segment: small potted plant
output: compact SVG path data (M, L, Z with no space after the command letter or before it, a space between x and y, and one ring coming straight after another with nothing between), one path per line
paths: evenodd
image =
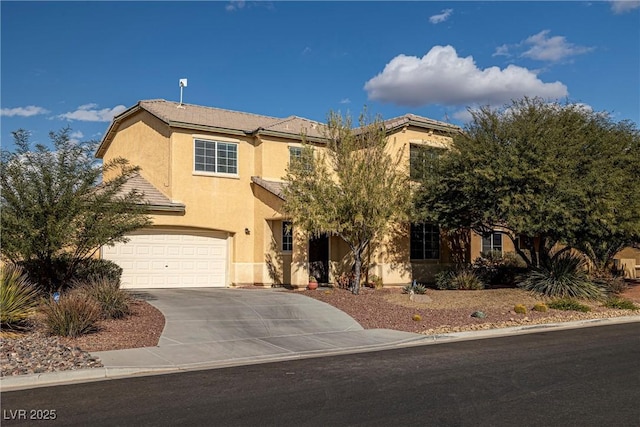
M313 276L309 276L309 282L307 288L307 289L312 290L313 290L317 289L318 285L318 283L317 279Z

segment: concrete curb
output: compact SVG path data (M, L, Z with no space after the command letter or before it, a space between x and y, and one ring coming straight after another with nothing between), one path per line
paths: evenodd
M472 340L503 337L535 333L640 322L640 316L625 316L620 317L582 320L578 321L530 325L446 334L417 336L413 339L404 340L378 345L368 345L327 351L319 350L283 356L270 356L232 359L224 361L207 362L152 368L111 368L107 367L45 373L28 375L0 377L0 391L7 392L34 388L137 377L213 369L283 361L360 353L401 348Z

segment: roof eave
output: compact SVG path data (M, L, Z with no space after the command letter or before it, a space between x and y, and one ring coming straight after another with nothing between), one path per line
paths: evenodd
M260 129L253 133L256 135L263 135L283 138L288 139L304 140L312 142L320 143L324 144L327 142L325 138L300 134L283 132L261 129Z
M212 126L193 124L184 122L170 121L168 123L170 127L176 128L198 130L216 133L221 133L239 136L245 136L251 133L238 129L234 129L224 128Z

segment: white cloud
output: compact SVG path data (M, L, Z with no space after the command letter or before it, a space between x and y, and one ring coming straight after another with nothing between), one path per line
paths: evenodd
M245 8L246 2L242 0L232 0L226 5L225 9L229 12Z
M443 9L440 14L434 15L429 18L429 22L433 24L437 24L441 23L445 21L450 17L453 12L453 9Z
M558 61L567 57L586 53L594 49L593 48L578 46L568 42L564 36L558 36L548 37L550 30L544 30L536 34L529 37L522 43L531 46L522 56L542 61Z
M65 113L58 116L61 119L98 122L110 122L114 117L127 109L124 105L118 105L112 108L97 109L98 105L94 103L81 105L74 111Z
M70 141L74 143L79 143L84 136L84 134L80 131L74 131L69 135L70 137Z
M342 104L347 104L351 103L351 100L348 98L345 98L341 99L339 103Z
M3 116L13 117L14 116L25 117L29 117L41 114L45 114L49 113L49 111L41 107L30 105L31 106L24 107L8 108L4 108L0 109L0 115Z
M616 14L622 14L633 10L640 7L640 1L628 0L615 0L610 2L612 11Z
M561 82L546 83L539 79L536 72L514 65L510 65L503 69L495 66L480 70L471 56L464 58L458 56L456 51L451 45L447 46L435 46L424 56L420 58L414 56L398 55L387 64L382 72L368 81L364 87L370 99L405 106L415 107L430 104L453 105L487 104L498 105L523 96L549 98L560 98L568 95L567 87Z
M496 48L495 52L492 55L492 57L499 56L511 56L509 52L510 47L506 44L504 44Z
M301 53L303 54L301 55L306 55L310 53L311 53L312 49L308 46L306 46Z

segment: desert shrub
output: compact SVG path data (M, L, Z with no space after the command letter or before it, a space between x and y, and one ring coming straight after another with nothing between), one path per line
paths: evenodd
M548 307L553 309L567 311L572 311L587 312L592 311L590 307L579 302L574 299L570 298L562 298L551 301L548 305Z
M640 307L636 306L633 301L615 296L613 296L608 298L604 301L603 306L609 308L625 310L639 310Z
M422 319L421 315L417 314L415 314L412 316L412 320L418 322L422 320Z
M383 282L382 278L376 275L371 275L369 278L369 283L371 283L375 289L381 289L383 286Z
M481 256L475 259L472 268L483 282L489 285L505 285L512 286L516 284L518 277L527 272L527 266L523 259L518 255L512 252L502 253L498 251L482 252Z
M38 295L37 291L29 281L27 276L20 267L12 264L0 266L0 324L2 328L15 329L23 327L25 322L33 313L38 304Z
M47 328L49 333L60 336L77 337L97 330L97 321L102 317L102 312L99 304L90 296L82 292L67 292L61 296L57 302L52 298L44 301L40 309L44 315L44 323Z
M467 268L458 269L449 271L444 271L436 274L436 287L441 290L479 290L484 289L485 285L475 272L473 269Z
M572 297L577 298L594 299L598 299L603 296L603 292L600 286L590 281L584 266L584 258L580 255L566 252L554 258L545 265L530 271L525 279L518 286L529 291L539 293L554 298Z
M518 304L514 306L514 312L520 314L526 314L527 310L524 304Z
M422 285L415 282L414 283L407 285L403 287L403 293L408 294L412 293L417 294L425 294L427 290L427 288L423 285Z
M106 279L112 282L120 283L123 269L112 261L104 259L88 259L80 262L75 271L73 277L74 280L93 280Z
M546 304L542 303L536 303L533 307L533 311L542 312L546 312L548 311L548 307Z
M87 294L92 298L100 305L102 312L104 318L111 319L116 319L124 317L130 313L130 295L124 290L120 289L120 282L108 279L104 277L99 277L80 282L76 282L75 289L80 292Z
M57 258L49 263L45 263L39 260L34 260L22 261L18 264L24 269L28 276L30 281L43 293L48 294L54 291L63 291L71 287L74 282L85 280L97 279L103 277L115 281L120 281L122 273L122 268L110 260L100 259L90 259L80 260L74 268L72 265L72 259L67 256L62 256Z

